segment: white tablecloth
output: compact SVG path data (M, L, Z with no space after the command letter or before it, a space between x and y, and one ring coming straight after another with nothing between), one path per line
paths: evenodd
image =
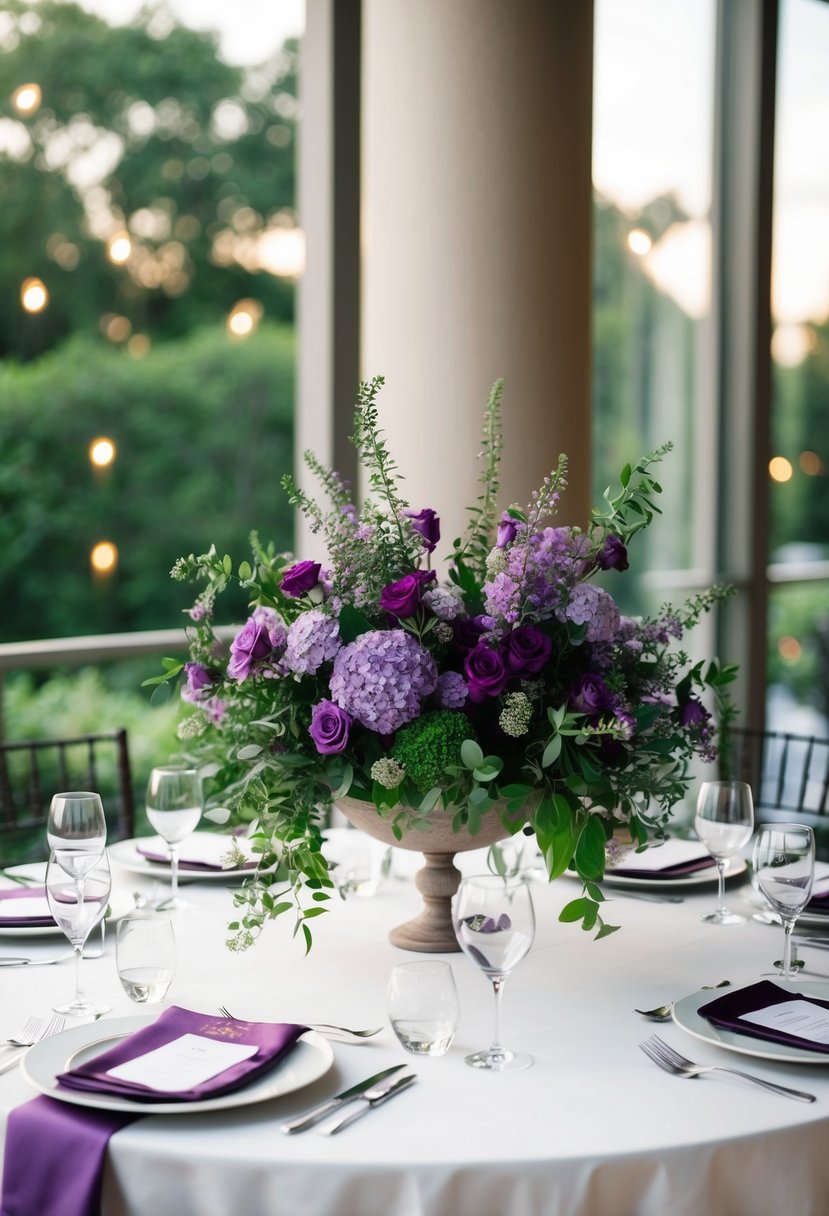
M451 955L462 1006L461 1026L448 1056L428 1060L405 1055L385 1021L385 987L392 964L416 958L389 945L387 930L417 910L420 900L409 878L395 877L372 898L337 902L316 924L314 949L307 958L287 919L269 925L256 947L240 956L223 947L233 904L228 889L214 883L187 884L186 894L198 909L175 916L180 963L168 1001L214 1014L223 1003L240 1017L386 1027L367 1046L335 1046L335 1067L311 1087L276 1101L231 1112L142 1118L112 1138L105 1180L103 1216L561 1216L821 1216L829 1210L829 1066L790 1066L736 1056L691 1038L674 1025L655 1027L633 1013L727 978L735 985L753 982L782 952L782 930L750 921L742 927L713 927L699 917L714 901L714 888L688 894L682 904L638 902L617 893L607 915L623 929L602 942L556 919L559 908L579 890L569 878L533 886L538 922L535 946L504 986L503 1041L533 1054L535 1067L515 1075L486 1075L465 1066L463 1056L491 1041L493 1000L489 983L464 955ZM407 1060L420 1079L410 1090L332 1139L312 1130L289 1138L278 1131L280 1121L389 1064ZM735 1065L819 1094L815 1105L800 1104L722 1075L689 1082L668 1076L650 1063L636 1045L654 1030L697 1060ZM55 967L0 970L0 1038L71 990L71 963ZM119 988L111 940L103 958L85 963L88 991L111 1001L114 1016L138 1012ZM0 1078L0 1119L34 1094L17 1069ZM0 938L0 953L47 955L66 948L61 940ZM147 882L114 866L121 890L149 890ZM807 956L816 970L829 970L829 956L812 950ZM467 854L462 868L481 869L481 858Z

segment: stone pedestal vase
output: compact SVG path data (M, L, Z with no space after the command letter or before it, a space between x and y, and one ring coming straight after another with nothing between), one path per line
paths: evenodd
M389 936L392 944L407 950L434 953L456 952L460 949L452 926L451 901L460 883L461 875L454 863L455 853L487 847L510 836L499 817L497 804L484 816L480 831L474 836L452 830L452 816L450 812L436 811L430 816L431 830L404 830L402 840L397 840L392 831L391 820L380 816L373 804L346 797L337 800L337 807L353 826L387 845L423 852L425 864L416 874L415 883L423 898L423 908L417 916L391 930Z

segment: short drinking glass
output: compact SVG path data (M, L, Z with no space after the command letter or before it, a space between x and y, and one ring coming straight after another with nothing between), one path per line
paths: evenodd
M439 1056L447 1053L455 1034L459 1019L459 1002L451 965L445 962L424 960L399 964L392 969L388 986L388 1016L397 1038L406 1050L418 1055Z
M171 765L152 768L148 783L146 797L147 818L152 826L168 845L171 864L171 895L158 906L168 910L177 910L189 906L178 897L178 845L195 830L202 816L202 795L201 782L197 769Z
M754 820L752 792L749 784L736 781L709 781L701 784L698 796L694 826L699 839L716 861L718 872L718 907L702 918L706 922L716 924L742 924L746 918L740 914L732 911L726 906L724 890L725 874L729 859L738 854L751 837Z
M138 1003L156 1003L164 999L174 974L176 961L175 937L171 920L164 918L135 916L123 918L118 924L116 950L117 971L123 987L130 999Z
M782 979L792 979L791 960L791 937L797 918L810 898L814 877L815 845L812 829L808 826L790 823L761 826L754 846L753 859L754 880L758 889L781 918L785 932Z

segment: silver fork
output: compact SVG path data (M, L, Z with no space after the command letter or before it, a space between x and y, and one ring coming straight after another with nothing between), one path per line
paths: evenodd
M28 1018L23 1027L15 1034L11 1036L5 1041L5 1045L17 1047L26 1047L35 1042L40 1032L43 1028L43 1023L41 1019L32 1016Z
M363 1041L376 1035L381 1032L382 1028L362 1029L357 1030L328 1024L309 1024L309 1029L315 1030L324 1035L334 1034ZM231 1020L236 1020L226 1007L220 1005L219 1010L220 1015Z
M1 1062L0 1067L0 1074L4 1073L14 1067L23 1057L33 1044L51 1036L59 1033L65 1028L66 1020L64 1016L55 1014L45 1026L41 1022L39 1031L31 1042L22 1046L23 1048Z
M684 1078L693 1078L708 1072L721 1072L736 1076L759 1085L771 1091L805 1102L815 1102L815 1095L777 1084L746 1072L722 1066L704 1065L696 1064L680 1054L658 1037L654 1035L639 1044L642 1051L655 1063L664 1070L674 1075Z

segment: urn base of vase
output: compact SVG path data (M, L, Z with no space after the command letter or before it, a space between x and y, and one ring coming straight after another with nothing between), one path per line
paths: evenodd
M460 948L451 925L451 916L444 924L437 924L421 914L411 920L393 928L389 933L389 940L396 947L407 950L428 953L440 953L459 952Z
M423 898L423 909L416 917L392 929L389 934L389 939L393 945L406 950L428 953L458 952L460 948L454 932L451 909L451 902L461 881L461 873L454 864L454 854L449 852L432 853L424 852L425 865L416 873L415 883Z

